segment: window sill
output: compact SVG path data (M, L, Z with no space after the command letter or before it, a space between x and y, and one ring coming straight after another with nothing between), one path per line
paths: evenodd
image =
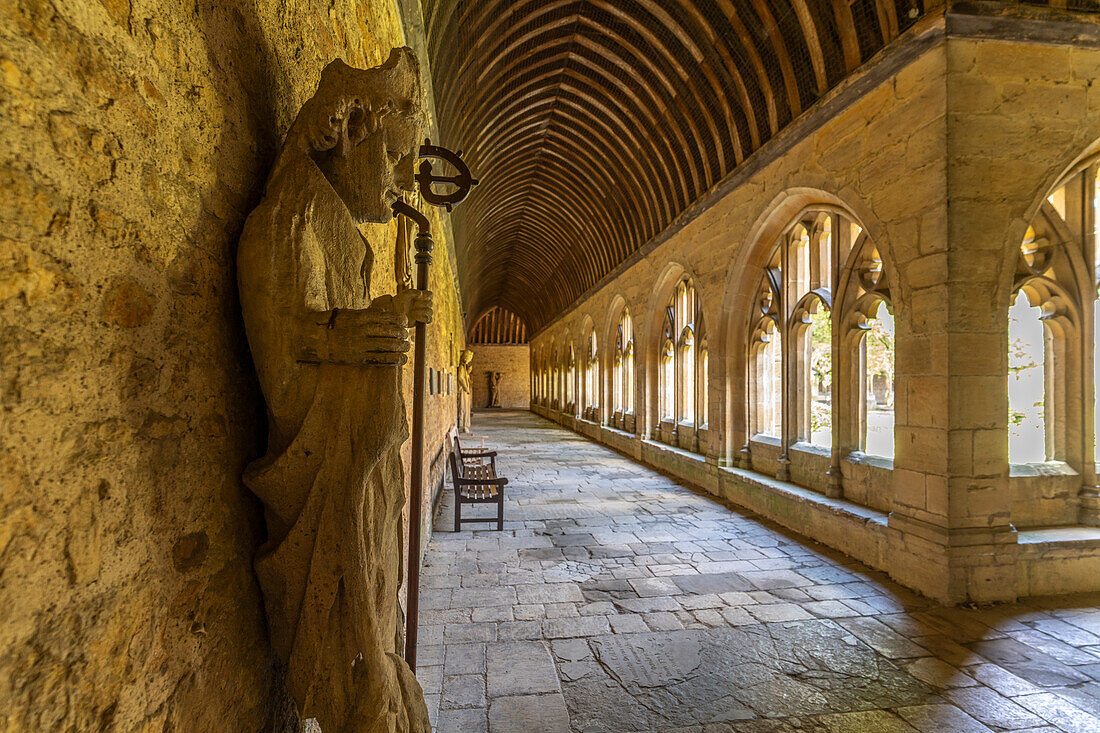
M1009 478L1036 477L1051 477L1078 476L1077 472L1064 462L1060 461L1049 461L1039 463L1009 464Z
M820 446L804 441L798 441L791 446L789 451L829 458L831 457L831 448Z
M601 425L601 429L605 430L614 435L629 438L636 438L635 434L612 425Z
M750 438L750 443L757 443L774 447L781 447L781 439L778 437L765 434L756 434Z
M642 443L658 452L664 452L669 453L699 464L706 465L706 459L704 455L700 453L696 453L678 446L665 443L659 440L650 440L642 439Z
M885 470L893 471L893 459L872 454L868 454L860 451L856 451L851 453L845 458L846 462L857 465L874 467Z

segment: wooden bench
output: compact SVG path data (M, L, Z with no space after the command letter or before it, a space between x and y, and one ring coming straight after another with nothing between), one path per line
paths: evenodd
M457 437L454 442L455 449L449 456L451 470L455 493L455 518L454 531L461 531L461 523L484 522L496 521L498 530L503 530L504 508L504 487L509 479L497 476L495 463L496 451L463 451ZM471 518L463 519L461 515L461 505L469 504L497 503L497 517Z

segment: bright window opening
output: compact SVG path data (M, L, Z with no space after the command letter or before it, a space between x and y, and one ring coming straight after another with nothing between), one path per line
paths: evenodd
M1041 462L1047 460L1045 422L1045 367L1046 337L1044 325L1040 320L1041 310L1031 306L1025 294L1021 291L1009 311L1008 390L1008 455L1010 463L1019 464Z
M820 304L810 318L811 322L808 331L809 348L808 355L808 367L805 371L808 384L804 385L809 402L809 439L812 444L825 447L832 447L832 398L833 363L831 343L831 321L830 312Z
M885 302L880 302L878 309L862 342L865 370L863 395L865 420L863 427L862 448L866 453L892 459L894 455L894 335L894 319L888 310Z

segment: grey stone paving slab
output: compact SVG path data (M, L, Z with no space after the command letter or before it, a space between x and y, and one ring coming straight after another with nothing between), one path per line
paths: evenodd
M498 698L493 701L489 709L490 733L570 733L571 729L569 716L561 693L544 695L530 695Z
M560 685L554 663L547 645L540 641L500 642L487 646L487 683L488 693L491 698L515 695L527 695L560 691Z
M441 709L484 708L486 704L485 687L485 676L478 674L470 674L472 675L444 676Z
M1023 643L1009 638L972 643L971 648L983 657L997 664L1017 676L1041 687L1063 686L1087 682L1090 678L1040 651Z
M684 593L695 594L720 594L728 592L752 590L757 587L741 574L736 572L719 572L715 573L681 576L672 576L669 580Z
M548 583L550 584L526 585L516 586L515 593L520 604L542 604L558 602L583 602L584 598L579 587L572 583Z
M436 733L487 733L488 729L487 711L483 709L460 709L458 710L440 710Z
M946 692L945 697L961 709L968 710L973 717L990 727L1011 730L1043 726L1046 721L1009 699L990 689L978 686L953 689Z
M989 728L963 711L951 705L943 704L930 704L900 708L897 713L921 733L945 733L949 731L953 733L991 733Z

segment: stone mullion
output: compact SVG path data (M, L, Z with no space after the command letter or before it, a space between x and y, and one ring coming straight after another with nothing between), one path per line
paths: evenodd
M837 241L841 228L841 217L834 213L829 213L832 219L833 245L830 249L830 262L829 285L832 302L830 309L831 352L832 368L830 395L831 425L831 454L826 496L837 498L843 496L843 483L841 465L846 424L842 424L841 415L849 412L841 409L842 405L846 406L850 397L848 390L840 388L847 383L839 377L844 374L851 360L846 350L842 349L842 332L844 310L836 299L841 262L839 258L841 249Z
M1098 482L1094 443L1096 439L1095 408L1096 392L1094 355L1095 351L1096 328L1094 303L1097 295L1095 266L1097 245L1095 231L1098 224L1095 217L1096 203L1093 199L1095 195L1098 166L1094 164L1085 169L1083 176L1082 238L1084 258L1088 266L1092 268L1087 297L1082 297L1081 338L1081 365L1083 409L1080 444L1083 455L1082 462L1082 484L1079 494L1079 516L1082 523L1100 527L1100 487Z
M852 258L851 228L846 220L839 216L834 219L834 242L838 266L834 294L834 310L838 311L836 316L837 332L834 348L840 347L839 353L834 352L834 384L839 386L833 392L838 406L834 412L839 422L835 435L839 437L839 445L834 444L834 451L839 451L838 464L850 453L861 448L860 431L864 421L862 412L864 388L863 339L852 327L854 307L859 295L857 263L849 262Z
M781 340L782 393L780 402L782 407L781 424L781 450L776 471L776 478L783 481L790 480L790 466L789 447L792 442L792 420L795 409L795 400L791 397L797 394L793 382L793 345L790 336L790 321L793 311L791 304L791 286L789 265L790 233L784 235L781 247L781 293L779 309L782 316L780 320Z

